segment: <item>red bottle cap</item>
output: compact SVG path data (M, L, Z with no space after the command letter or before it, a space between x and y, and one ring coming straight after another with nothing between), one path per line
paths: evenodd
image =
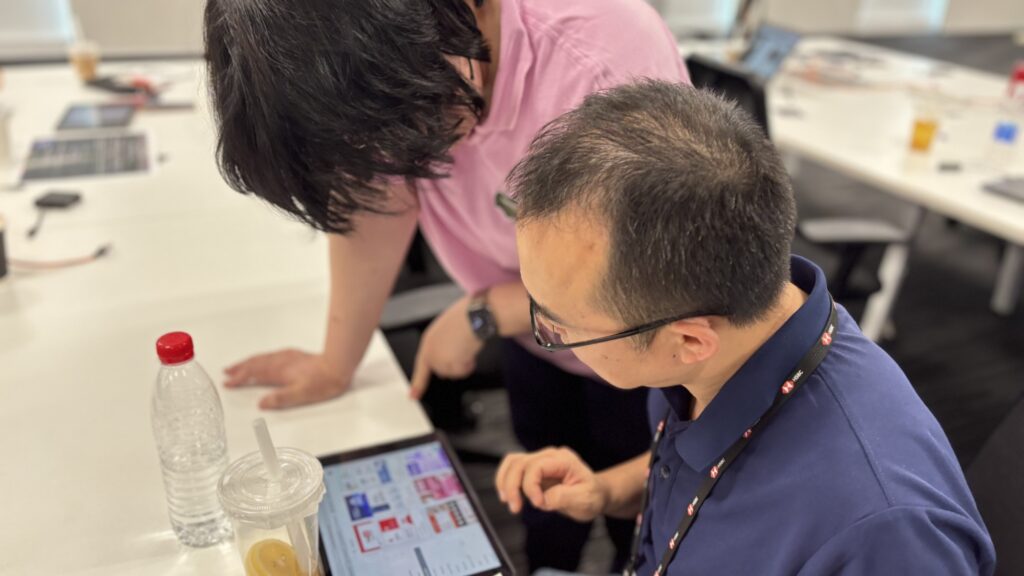
M1024 98L1024 60L1022 60L1017 62L1013 71L1010 76L1010 81L1008 87L1008 96L1011 98Z
M161 363L166 365L186 362L194 357L193 343L190 335L184 332L172 332L164 335L159 338L156 343L156 350Z
M1016 62L1012 76L1016 80L1024 80L1024 59Z

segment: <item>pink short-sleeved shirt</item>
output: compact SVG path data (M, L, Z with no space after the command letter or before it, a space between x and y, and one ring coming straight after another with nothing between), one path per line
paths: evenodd
M588 94L643 78L688 82L688 76L673 37L655 11L642 0L501 0L501 43L498 69L487 118L451 150L454 161L447 179L418 182L421 230L445 269L468 294L493 285L519 280L519 268L513 223L495 204L495 195L504 190L504 181L513 166L524 156L532 139L545 124L580 104ZM528 333L517 339L529 350L570 372L592 376L591 372L569 352L551 354L539 348Z

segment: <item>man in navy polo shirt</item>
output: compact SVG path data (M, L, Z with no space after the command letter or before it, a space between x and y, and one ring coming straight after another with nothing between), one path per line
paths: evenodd
M895 362L863 335L845 309L833 305L822 272L808 260L789 256L796 215L791 187L778 156L759 128L734 106L709 93L660 82L646 82L596 95L546 128L508 180L518 202L517 235L523 281L531 295L536 341L550 350L569 348L613 386L658 388L648 403L654 441L650 453L596 473L564 447L507 456L496 476L499 495L514 513L529 505L586 522L602 514L639 519L633 566L639 575L723 574L728 575L853 574L992 574L995 563L993 546L945 435Z

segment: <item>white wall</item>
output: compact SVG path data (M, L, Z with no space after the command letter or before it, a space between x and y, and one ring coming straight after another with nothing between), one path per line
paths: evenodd
M203 11L205 0L71 0L72 12L81 24L86 36L100 44L103 54L121 56L162 54L167 55L200 55L203 51L202 31Z
M1024 30L1024 0L757 0L755 11L766 21L806 33L827 33L863 35L990 32L995 33L1010 33ZM685 34L695 31L725 32L735 14L739 0L648 0L662 11L663 16L675 32Z
M717 35L723 35L728 33L736 16L740 0L649 0L661 13L670 29L678 36L687 36L696 33L703 33Z
M917 33L942 30L954 33L1002 33L1024 31L1024 0L760 0L759 11L767 21L808 33L874 34L885 33ZM87 35L101 43L106 55L158 54L200 54L202 50L202 10L205 0L72 0ZM74 33L68 0L0 0L0 60L25 58L62 57L66 52L66 44ZM669 25L678 35L689 35L698 32L721 34L728 31L741 0L648 0L660 9Z
M205 0L71 0L0 0L0 60L65 57L67 44L74 36L73 14L81 24L86 36L99 43L103 54L109 56L202 54L202 16Z
M867 34L893 34L937 32L941 31L947 10L948 0L861 0L858 16L857 31Z
M61 56L66 52L65 46L72 33L72 27L70 15L66 0L0 0L0 59L8 59Z
M945 22L945 30L954 33L1004 32L1011 31L1024 31L1024 0L950 0Z
M848 33L855 28L859 7L859 0L762 0L760 9L765 21L805 33Z
M871 35L886 34L915 34L941 32L948 0L764 0L763 12L767 21L806 33L865 34Z

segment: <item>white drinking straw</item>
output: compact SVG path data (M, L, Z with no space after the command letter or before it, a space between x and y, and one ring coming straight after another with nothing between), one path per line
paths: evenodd
M265 418L259 418L253 421L253 427L256 435L259 448L268 476L272 483L277 484L282 480L283 471L268 429ZM297 521L292 521L287 523L287 531L301 569L305 570L311 568L309 546L301 523Z

